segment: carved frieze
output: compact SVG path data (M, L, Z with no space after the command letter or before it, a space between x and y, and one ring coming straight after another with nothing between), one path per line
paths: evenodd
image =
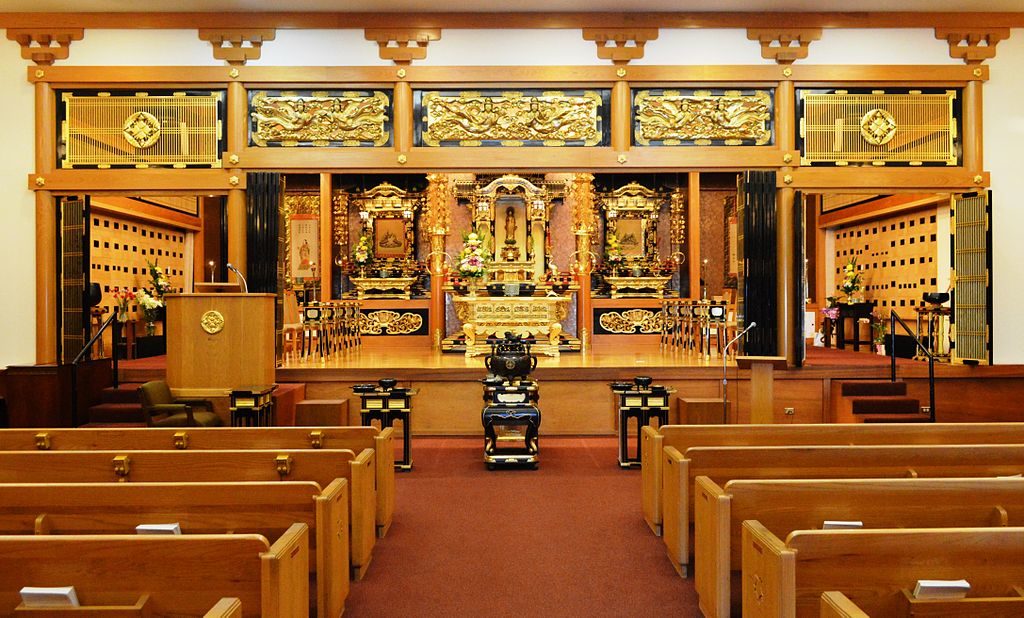
M542 92L532 93L521 91L494 93L472 92L454 93L431 91L422 93L420 106L422 112L420 129L423 144L429 146L453 145L466 146L492 145L501 146L543 145L548 146L593 146L603 142L603 111L604 96L598 91L566 92Z
M897 164L910 165L934 164L957 165L957 144L956 91L915 91L889 92L878 90L856 92L844 91L799 90L798 95L802 164L830 163L837 165L868 163L875 165Z
M385 146L390 140L389 106L390 100L387 94L379 91L330 93L324 92L271 92L261 91L252 93L250 100L250 143L259 146L374 146Z
M417 313L407 312L399 312L391 310L378 310L362 313L359 320L360 332L365 335L409 335L417 333L423 327L423 317Z
M656 334L661 332L663 312L637 308L620 311L610 311L600 314L599 321L600 327L609 333L618 334Z
M704 91L642 90L635 93L635 142L640 145L763 145L772 143L772 124L773 102L769 91Z

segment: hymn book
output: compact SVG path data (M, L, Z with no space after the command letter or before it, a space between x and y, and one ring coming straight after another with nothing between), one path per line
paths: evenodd
M25 586L19 591L24 607L76 607L80 606L74 586L56 587L33 587Z

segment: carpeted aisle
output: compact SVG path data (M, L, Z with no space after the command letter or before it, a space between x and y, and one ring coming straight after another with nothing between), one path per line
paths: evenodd
M654 536L641 518L639 470L618 469L615 438L544 438L542 433L540 470L486 470L482 460L482 439L454 438L416 438L413 449L414 471L398 474L395 519L387 538L378 541L366 579L354 583L347 604L346 616L610 616L699 615L692 580L680 580L668 562L661 539Z

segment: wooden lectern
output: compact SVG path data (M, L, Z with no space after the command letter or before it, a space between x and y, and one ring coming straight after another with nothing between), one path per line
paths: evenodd
M177 395L193 397L219 397L240 386L275 383L275 294L176 294L167 296L166 317L170 337L167 342L167 382Z
M785 357L777 356L737 356L736 360L738 368L750 370L750 387L751 395L750 424L770 424L774 422L773 410L774 404L774 369L786 370L787 362Z

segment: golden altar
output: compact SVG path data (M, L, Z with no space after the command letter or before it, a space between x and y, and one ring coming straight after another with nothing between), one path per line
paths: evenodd
M532 335L537 341L532 347L534 353L559 356L559 342L562 331L561 322L566 318L571 298L566 296L506 297L473 296L453 296L452 301L457 315L463 324L462 328L466 338L466 357L489 353L491 348L487 342L489 336L503 337L506 331L526 337Z

